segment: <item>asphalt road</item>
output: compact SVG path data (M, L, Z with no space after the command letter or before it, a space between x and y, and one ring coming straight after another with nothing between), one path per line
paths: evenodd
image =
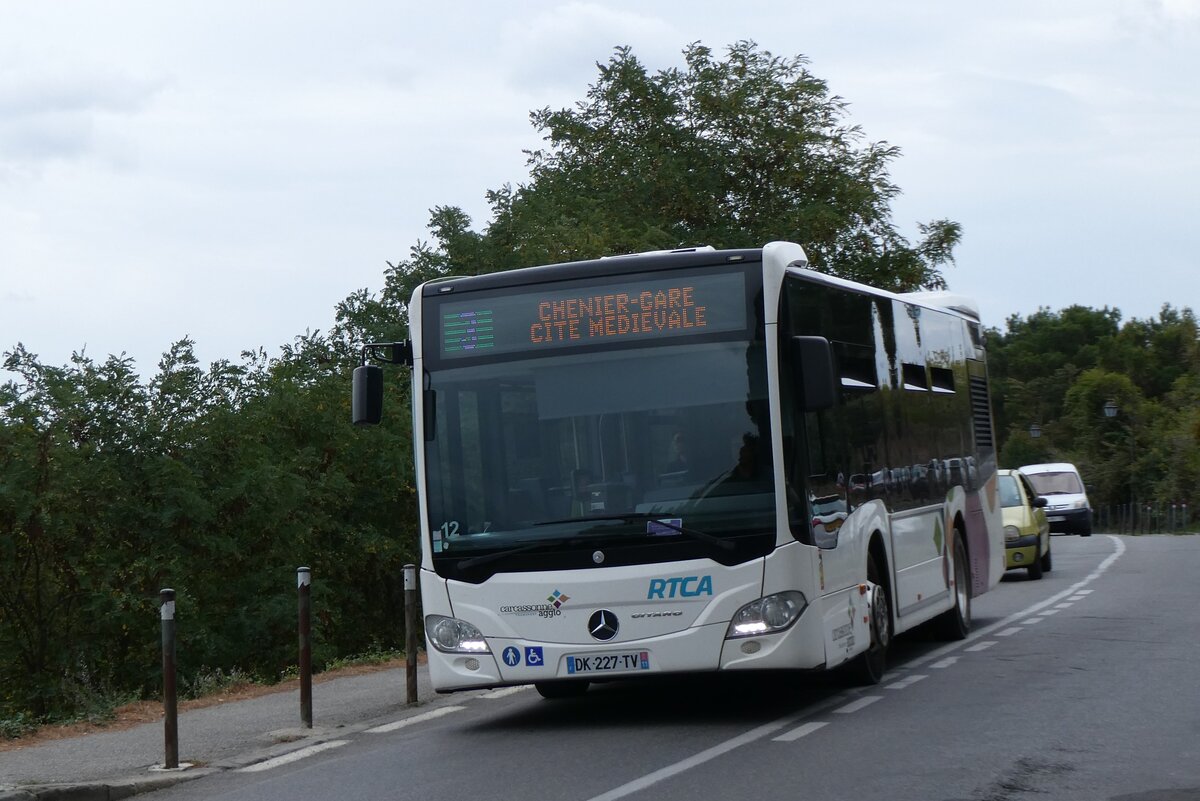
M353 798L515 801L755 799L822 800L1056 799L1148 801L1200 801L1200 537L1196 537L1053 537L1054 569L1038 582L1025 579L1024 571L1012 572L996 590L974 601L974 632L967 642L948 644L917 635L899 639L886 682L874 688L851 688L836 674L692 678L594 687L581 699L546 701L529 689L467 697L410 719L403 726L361 731L280 763L268 762L210 776L142 798L306 801Z

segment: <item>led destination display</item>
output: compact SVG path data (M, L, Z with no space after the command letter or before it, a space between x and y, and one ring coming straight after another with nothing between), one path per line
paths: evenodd
M544 288L507 295L491 295L484 299L447 302L440 305L440 356L447 359L578 346L598 343L673 337L744 330L747 324L744 278L741 273L669 277L626 277L619 283L560 289Z

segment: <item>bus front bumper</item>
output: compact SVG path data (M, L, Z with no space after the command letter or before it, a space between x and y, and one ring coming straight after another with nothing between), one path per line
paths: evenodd
M702 625L655 638L598 644L569 644L537 642L518 639L485 638L490 652L470 654L440 652L427 642L428 663L433 686L439 693L565 680L623 680L664 674L743 670L812 669L824 666L826 659L820 616L808 607L791 627L781 632L726 640L728 623Z

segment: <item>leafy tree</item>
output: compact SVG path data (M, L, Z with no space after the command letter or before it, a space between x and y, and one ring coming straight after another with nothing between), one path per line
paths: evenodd
M1023 437L1030 424L1038 423L1043 429L1043 440L1032 447L1044 454L1064 443L1055 423L1063 416L1065 395L1081 372L1099 365L1101 353L1109 349L1119 330L1121 316L1119 310L1106 308L1099 310L1072 305L1058 313L1044 308L1026 318L1016 315L1007 319L1007 332L1003 334L993 328L987 334L990 375L993 387L993 409L1002 447L1012 437Z
M1191 309L1178 310L1165 303L1157 319L1143 320L1134 318L1124 324L1103 361L1105 368L1128 375L1150 397L1160 397L1168 393L1179 378L1200 365L1200 351L1197 322Z
M1006 334L993 330L987 333L994 408L1001 440L1001 460L1006 465L1058 460L1076 462L1093 488L1092 501L1101 504L1123 504L1132 500L1163 503L1191 502L1198 474L1200 435L1196 412L1200 377L1200 337L1193 311L1164 305L1157 319L1121 321L1119 310L1073 306L1056 313L1044 308L1028 318L1010 317ZM1030 422L1039 422L1043 437L1034 441L1026 431ZM1111 400L1119 410L1114 418L1106 417L1102 408Z
M1101 498L1127 500L1132 487L1137 497L1147 498L1148 468L1153 462L1145 457L1149 442L1137 443L1136 427L1130 420L1142 420L1154 408L1128 376L1096 368L1083 373L1067 391L1060 431L1063 440L1072 443L1072 458ZM1108 418L1103 407L1110 402L1117 404L1120 417ZM1141 493L1135 488L1141 484Z
M349 371L354 365L345 342L309 332L269 360L261 351L245 354L243 364L198 365L190 339L172 344L148 385L140 385L129 359L111 357L100 365L78 354L67 368L47 367L20 347L6 356L5 367L20 377L0 388L0 719L65 719L131 695L153 696L159 685L157 592L166 585L177 589L181 680L186 690L214 670L275 678L295 662L295 568L303 563L314 568L314 660L320 662L403 641L401 567L416 557L410 424L402 414L369 433L349 426ZM397 409L407 405L407 383L398 376L391 387Z
M1173 502L1199 502L1196 491L1200 484L1200 368L1193 362L1192 370L1177 380L1163 400L1165 412L1151 439L1156 445L1156 457L1161 463L1163 476L1159 489L1161 498Z
M5 367L25 381L23 390L11 381L0 395L0 585L0 653L12 656L0 661L0 686L6 687L2 701L41 716L62 705L62 699L87 695L86 690L123 683L121 661L109 659L113 643L129 643L130 631L112 611L138 603L136 590L146 546L146 509L135 501L144 482L145 394L127 357L110 357L101 365L77 353L69 367L49 368L20 346L6 357Z
M920 225L921 240L914 245L899 234L891 218L890 202L899 192L887 172L900 150L884 142L865 142L862 130L846 121L847 104L807 70L804 57L780 58L744 40L731 46L723 60L698 42L683 50L685 67L650 73L626 46L617 49L575 109L539 109L530 116L547 145L529 153L530 183L514 188L508 185L487 194L493 216L482 235L471 231L469 218L455 207L436 207L430 223L434 244L420 243L388 274L388 289L411 289L422 280L449 272L478 273L620 253L706 244L718 247L751 247L786 238L803 244L815 269L897 290L944 287L941 267L954 261L952 252L961 235L960 225L945 219Z

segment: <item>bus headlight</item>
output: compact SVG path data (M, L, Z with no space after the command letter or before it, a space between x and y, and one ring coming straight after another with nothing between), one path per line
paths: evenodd
M474 625L458 619L437 615L428 615L425 620L425 625L431 644L440 651L448 653L488 653L490 650L481 632Z
M728 627L726 638L729 639L773 633L786 629L796 621L807 606L806 598L801 592L787 591L760 598L744 606L735 613Z
M1004 526L1005 541L1011 541L1019 538L1019 531L1017 526Z

